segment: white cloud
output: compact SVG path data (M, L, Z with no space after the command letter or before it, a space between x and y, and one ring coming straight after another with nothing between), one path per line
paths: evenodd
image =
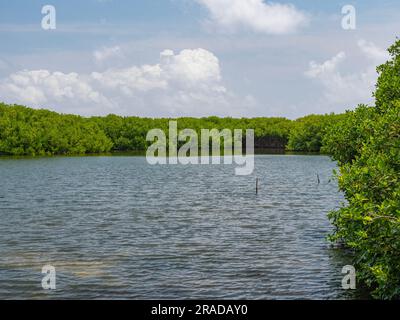
M332 59L328 60L321 64L316 63L315 61L311 61L310 63L310 67L308 71L306 71L306 75L311 78L315 78L319 76L324 76L324 75L333 73L336 71L337 67L341 61L342 61L346 58L346 54L342 51L343 52L340 52L335 56Z
M77 113L85 115L113 113L131 115L154 116L169 116L190 115L194 116L213 115L235 115L235 105L233 101L238 101L236 97L224 87L218 58L209 51L200 48L191 50L187 49L176 54L171 50L164 50L160 55L159 63L152 65L145 65L114 69L86 74L51 72L47 70L26 70L14 73L0 81L0 95L6 102L26 104L30 106L52 108L58 111Z
M388 60L390 56L387 50L377 47L374 43L366 41L362 39L358 41L358 46L367 58L368 58L374 61L374 62L381 63Z
M42 106L67 102L72 113L75 108L86 107L92 108L95 105L102 105L102 107L109 107L110 103L102 94L95 90L85 78L75 73L66 74L61 72L51 72L47 70L23 70L10 75L7 79L3 79L0 83L0 91L1 95L5 101L20 103L35 106Z
M136 91L148 91L154 89L164 89L168 86L166 80L162 78L162 71L159 65L145 65L143 66L134 66L122 69L110 69L104 72L93 72L91 75L91 79L96 81L98 86L110 89L116 89L126 94L132 94Z
M379 48L372 43L361 40L358 43L358 47L362 55L369 60L369 64L364 69L357 72L343 72L341 65L347 58L345 52L340 52L332 58L320 64L313 61L310 62L309 69L304 73L307 77L318 81L323 86L323 91L324 101L322 102L340 109L341 112L345 108L349 108L361 103L372 103L372 94L377 78L376 66L386 61L389 57L385 50Z
M104 62L106 60L111 59L120 58L123 56L121 48L119 46L116 46L112 47L104 47L93 52L93 56L95 60L95 62L100 63Z
M269 2L267 3L262 0L196 0L201 4L207 8L210 14L212 20L217 26L223 30L232 32L240 29L249 30L255 32L271 34L282 34L294 32L300 27L307 23L308 19L306 15L297 9L292 5Z
M184 50L175 56L171 50L166 50L161 53L161 64L167 78L179 81L183 84L189 85L198 84L199 82L216 83L221 80L219 60L215 55L208 51L203 49L199 49L195 50Z

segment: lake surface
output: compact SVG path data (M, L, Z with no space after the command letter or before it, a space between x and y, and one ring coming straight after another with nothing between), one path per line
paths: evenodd
M354 296L341 288L341 268L352 261L342 252L329 246L326 237L332 228L326 216L329 210L337 208L343 200L335 181L329 182L336 164L324 156L276 155L257 155L255 162L255 173L250 176L234 176L234 165L175 165L149 166L144 157L115 156L111 157L64 157L29 159L0 159L0 298L35 299L62 298L199 299L346 299ZM46 263L56 267L56 290L46 291L41 288L42 268ZM259 177L260 185L259 195L255 195L255 177ZM316 173L320 175L321 183L317 183Z

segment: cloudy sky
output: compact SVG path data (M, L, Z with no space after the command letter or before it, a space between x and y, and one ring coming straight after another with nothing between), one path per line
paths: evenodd
M313 0L277 0L273 2L258 0L60 0L37 1L15 0L0 2L0 101L50 109L60 112L87 115L119 114L156 117L169 116L281 116L295 118L312 113L340 112L353 108L359 103L372 103L371 93L376 79L375 67L388 58L385 50L400 34L400 0L321 1ZM56 30L42 29L42 7L49 4L56 8ZM356 30L347 30L342 27L342 7L351 4L356 10Z

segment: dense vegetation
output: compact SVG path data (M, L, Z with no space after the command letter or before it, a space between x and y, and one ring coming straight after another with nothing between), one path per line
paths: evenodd
M71 154L96 153L110 150L112 143L110 140L95 122L78 116L68 115L60 115L56 113L45 110L36 110L19 106L7 106L0 103L0 153L16 155L38 155Z
M341 114L337 115L333 114L327 115L310 115L296 120L292 124L288 139L287 149L293 151L320 152L323 146L323 140L329 128L344 118L347 114Z
M345 193L348 205L337 211L330 213L330 218L336 227L336 232L331 236L332 240L343 244L354 251L356 269L358 278L370 288L374 297L382 299L400 299L400 39L389 49L392 59L378 68L379 77L374 95L376 99L375 107L360 105L354 112L348 112L344 118L335 125L330 127L324 138L324 151L331 153L334 159L338 160L340 171L338 175L340 189Z
M150 143L146 139L146 134L150 129L159 128L167 132L170 118L156 118L123 117L115 115L109 115L105 117L94 117L88 118L72 115L65 115L45 110L37 110L21 106L0 104L0 153L12 155L34 155L79 154L118 151L145 150ZM200 129L255 129L256 148L274 141L277 146L283 148L287 145L289 150L298 151L319 151L322 144L323 137L328 127L339 120L343 116L330 114L332 115L313 115L293 121L283 118L220 118L216 117L198 118L178 118L178 130L189 128L196 130L200 136Z

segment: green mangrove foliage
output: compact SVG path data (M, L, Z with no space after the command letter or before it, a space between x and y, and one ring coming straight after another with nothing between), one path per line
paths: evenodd
M156 128L163 130L167 134L170 120L177 120L178 126L178 130L182 130L188 128L195 130L199 137L201 129L229 129L233 131L235 129L255 129L255 140L265 137L273 137L281 140L283 146L287 143L287 139L291 126L291 121L284 118L254 118L250 119L242 118L243 119L210 117L204 118L191 118L187 117L175 119L161 118L155 118L121 117L114 115L107 115L109 116L92 118L103 130L113 143L113 150L117 151L138 150L144 150L150 144L146 140L146 135L149 130Z
M105 117L96 117L86 118L78 116L60 114L46 110L38 110L16 105L10 105L0 104L0 153L12 155L45 155L99 153L113 151L145 150L151 142L146 141L147 132L156 127L167 133L170 119L166 118L155 118L123 117L115 115L109 115ZM178 131L187 128L194 129L200 137L200 129L230 129L255 130L255 148L284 148L288 143L289 149L297 151L319 151L324 134L329 126L340 116L333 115L317 116L313 115L294 121L283 118L220 118L216 117L198 118L192 118L186 117L172 120L178 120Z
M288 144L287 149L293 151L320 152L323 145L323 138L325 137L326 133L331 126L343 119L347 115L343 114L336 115L332 113L327 115L311 115L298 119L292 123L292 126L290 131Z
M20 106L8 106L0 103L0 153L4 154L19 155L38 155L71 154L96 153L109 151L113 145L111 141L96 123L88 119L72 115L62 115L45 110L36 110Z
M352 249L355 257L354 262L357 272L358 279L370 288L374 297L382 299L400 299L400 39L389 50L391 58L388 62L378 68L379 77L374 95L376 99L376 107L361 105L353 112L348 112L344 118L335 125L329 128L324 138L324 150L332 154L334 159L338 160L340 170L338 174L339 187L345 194L348 204L339 210L331 212L329 216L336 228L336 232L331 236L331 240L339 242Z

